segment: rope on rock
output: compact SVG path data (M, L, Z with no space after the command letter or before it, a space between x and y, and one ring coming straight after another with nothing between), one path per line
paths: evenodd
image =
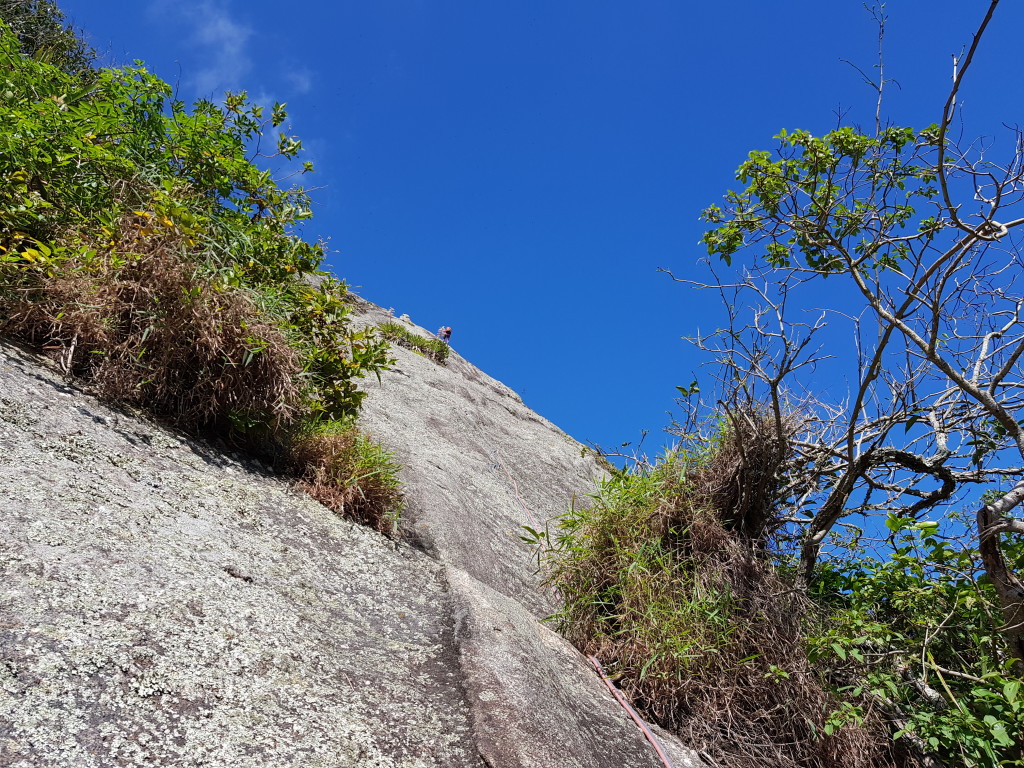
M665 768L675 768L657 739L648 727L614 685L606 674L599 660L594 655L586 655L588 659L596 669L600 677L621 706L623 707L643 733L645 737L654 748ZM493 450L489 450L492 462L489 466L490 471L497 477L497 468L501 467L511 484L514 495L519 504L532 523L535 529L539 529L539 523L519 494L518 485L506 466L495 456Z
M495 455L493 450L489 450L490 457L493 461L488 467L497 478L496 468L500 467L504 472L512 486L512 491L515 498L529 519L535 530L539 530L539 522L520 496L517 483L510 473L505 465Z
M591 654L586 657L596 669L602 680L619 703L624 708L652 745L666 768L673 768L672 764L654 735L625 698L612 683L598 659Z
M500 485L505 486L497 472L499 467L504 471L512 487L511 492L531 523L534 531L539 531L540 527L539 521L519 494L518 485L506 466L495 454L494 449L489 449L489 455L492 461L488 468ZM554 596L555 600L559 600L557 590L549 584L542 582L539 586ZM547 575L550 571L549 565L538 556L538 565ZM506 486L506 492L510 492Z

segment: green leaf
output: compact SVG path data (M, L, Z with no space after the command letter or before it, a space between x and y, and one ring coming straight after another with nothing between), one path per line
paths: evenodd
M675 388L679 391L682 397L687 398L700 392L697 380L694 380L689 387L676 386Z
M913 524L913 520L902 518L892 514L890 514L885 521L885 525L891 532L897 532Z
M1020 691L1021 681L1016 680L1006 682L1003 686L1003 694L1007 701L1011 703L1015 702Z

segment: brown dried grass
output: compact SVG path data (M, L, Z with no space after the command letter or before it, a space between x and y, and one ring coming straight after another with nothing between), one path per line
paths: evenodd
M883 715L865 701L848 702L862 707L860 724L851 722L826 735L828 716L843 706L808 662L803 633L811 605L776 569L766 555L764 538L779 524L773 513L778 474L788 454L789 423L781 432L773 420L751 411L732 420L713 452L691 462L677 456L636 482L638 488L598 502L577 521L571 546L555 559L552 580L567 605L560 617L562 630L583 652L595 655L611 671L621 675L620 686L646 717L674 732L717 764L738 768L873 768L911 764L896 756Z
M828 715L839 708L840 702L827 690L807 659L803 641L804 620L811 606L735 533L727 530L715 520L692 519L689 529L688 581L667 586L674 601L693 601L695 596L708 595L728 596L711 605L728 610L728 634L705 640L699 663L686 664L682 676L674 658L664 658L643 677L626 675L622 687L660 723L680 734L688 744L701 750L723 765L754 768L776 766L873 768L894 765L888 731L880 717L868 711L863 725L848 725L827 736L824 729ZM627 639L616 643L615 654L636 670L650 661L649 649L642 639L638 645Z
M352 426L310 431L293 440L290 447L290 455L301 477L298 485L313 498L336 513L386 534L394 533L403 498L397 477L398 466L393 461L391 455Z
M403 501L392 456L352 427L331 421L317 429L307 427L298 383L303 370L298 354L280 328L264 318L246 290L222 288L199 272L199 265L175 230L152 225L152 217L136 213L121 218L118 245L100 253L81 245L60 248L61 256L42 264L7 266L0 272L0 333L21 339L49 353L67 372L90 385L105 400L140 408L191 432L229 434L240 447L272 455L311 496L338 513L386 533L392 533Z
M689 472L687 478L691 496L702 500L703 505L716 511L718 518L727 530L734 531L744 540L763 545L779 525L776 509L779 473L790 454L789 439L797 428L798 420L793 414L776 419L772 414L752 408L741 408L728 412L728 426L723 438L708 458Z
M284 425L293 417L299 401L297 377L301 370L297 357L280 330L261 318L256 306L242 289L218 291L211 282L196 275L196 264L187 258L173 233L148 233L141 217L129 216L121 224L125 235L116 252L69 257L49 266L48 272L22 273L16 286L8 286L0 320L0 331L46 349L66 370L90 383L100 397L145 409L187 429L228 427L232 414L251 415L267 425Z

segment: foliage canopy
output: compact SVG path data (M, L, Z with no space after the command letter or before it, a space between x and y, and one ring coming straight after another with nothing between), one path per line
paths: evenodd
M172 97L172 88L140 65L81 71L26 53L26 42L0 23L0 311L0 330L49 351L68 373L87 379L104 397L146 409L188 429L216 432L271 453L287 453L291 434L329 423L353 423L363 396L355 381L390 366L387 342L370 331L351 328L345 284L319 271L324 248L301 238L300 224L311 216L309 195L300 187L280 187L265 165L295 159L302 142L280 130L287 117L284 104L265 110L241 93L228 93L222 106L203 100L190 107ZM278 135L270 151L263 146L271 130Z
M86 74L96 57L95 52L84 42L79 34L67 24L64 15L53 0L0 0L0 20L8 25L17 38L22 53L48 62L69 73Z
M712 381L683 390L682 449L654 466L642 464L600 491L593 509L568 513L561 537L548 542L551 572L567 605L560 619L571 637L596 652L646 710L669 726L708 720L710 685L725 684L732 717L752 716L750 727L730 732L729 764L832 766L863 758L868 765L1024 766L1024 723L1019 692L1024 664L1024 521L1013 513L1024 500L1024 269L1017 230L1024 222L1024 142L1016 130L1002 159L989 141L957 145L948 131L960 108L956 98L1000 0L990 1L936 123L919 130L876 122L873 132L845 125L818 137L802 130L780 132L772 151L752 151L735 172L739 187L702 213L709 227L703 238L713 278L699 286L720 292L728 315L724 328L694 341L711 356ZM723 657L736 676L756 670L792 685L811 675L829 702L825 719L794 692L790 716L815 724L810 734L770 727L774 699L751 682L738 683L727 676L681 695L698 670L714 669ZM728 533L715 551L729 577L707 583L708 564L693 562L695 520ZM736 491L727 499L768 498L751 525L740 525L733 502L695 491L710 470ZM758 446L786 446L773 472L759 471ZM835 738L855 739L858 733L871 735L860 753L828 752ZM761 611L768 592L785 602L803 596L784 616ZM850 382L846 392L825 391L815 375L830 371ZM773 732L792 749L756 754ZM785 637L795 655L778 664L774 639ZM731 444L740 461L722 464L719 453ZM749 437L722 441L751 423L759 426ZM799 633L786 635L795 612L801 613ZM633 577L650 571L645 595ZM777 582L752 575L768 568Z

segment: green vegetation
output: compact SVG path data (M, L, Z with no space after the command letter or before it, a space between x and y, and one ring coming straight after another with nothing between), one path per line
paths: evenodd
M676 451L651 464L641 463L604 481L589 506L575 506L558 521L557 532L540 536L542 563L564 606L553 618L564 635L584 652L596 656L645 715L727 766L923 766L927 757L942 756L946 766L1024 766L1024 698L1001 629L999 601L991 585L978 578L978 550L938 535L938 525L892 516L887 520L889 539L869 553L852 540L835 540L807 593L796 586L796 559L778 515L779 472L789 459L774 446L769 420L751 419L746 428L726 427L702 448Z
M450 352L450 346L438 338L425 338L415 333L401 323L389 322L378 325L376 329L382 336L429 358L442 365L446 362Z
M870 706L883 713L896 729L895 738L906 738L918 751L942 755L947 765L976 766L1024 766L1024 700L1014 660L1009 656L996 593L990 581L980 575L981 552L966 539L940 535L940 524L891 515L885 522L890 535L884 551L870 555L847 539L819 569L810 595L817 607L818 622L808 628L807 644L810 659L844 698L865 701L860 713ZM1019 542L1007 551L1017 564L1023 560ZM966 521L949 520L942 527L964 529Z
M50 353L67 373L86 381L105 399L143 409L191 432L220 435L270 456L302 444L302 455L282 460L306 477L319 476L311 440L351 430L363 396L355 380L391 365L387 343L372 332L351 329L344 284L319 272L323 248L300 238L299 227L312 214L305 190L279 187L263 164L293 160L302 148L298 139L281 133L271 154L262 151L266 131L278 129L286 119L285 105L275 104L268 116L243 93L227 94L223 106L200 100L191 108L172 98L172 87L139 66L81 71L84 50L73 38L60 37L60 15L46 2L26 17L24 3L7 3L0 12L20 25L21 40L0 22L0 331ZM320 484L344 476L333 453ZM373 453L360 437L354 462ZM347 513L351 494L340 494L334 508ZM395 467L385 461L375 478ZM50 30L45 42L33 30ZM380 503L392 504L393 488Z
M0 19L8 25L18 39L20 49L24 54L47 62L67 72L85 75L96 58L95 53L66 22L63 14L52 0L0 0Z
M761 544L773 525L771 490L758 479L772 478L784 459L761 418L738 427L723 428L707 448L673 452L652 465L639 464L604 481L590 506L574 506L547 538L542 560L565 607L554 617L561 631L584 652L595 655L647 717L682 736L688 744L729 766L873 766L891 761L891 745L877 716L838 729L831 725L842 701L815 671L805 648L804 631L814 606L779 571Z
M302 469L302 487L315 499L332 509L342 509L349 516L384 533L394 532L402 507L403 499L397 476L399 468L392 454L365 436L354 426L330 421L307 430L295 438L291 453Z
M597 655L646 714L729 766L1024 766L1024 579L1024 519L1014 513L1024 501L1024 274L1014 230L1024 225L1024 175L1016 130L1005 141L952 142L966 76L1000 0L991 0L935 124L919 131L881 122L882 79L873 133L847 125L817 137L806 131L782 131L773 150L751 152L735 173L740 187L704 211L706 248L727 313L722 329L694 341L710 356L710 377L681 390L682 416L674 431L686 447L652 465L643 462L604 484L590 509L572 509L560 522L560 533L541 538L546 568L566 605L557 620L576 645ZM845 382L834 395L823 376ZM704 435L707 422L725 425Z
M1024 277L1009 231L1024 224L1024 169L1015 158L1001 166L947 140L958 90L996 2L992 3L937 124L921 131L877 125L873 135L845 126L818 138L804 131L779 134L774 152L753 152L736 173L742 188L705 211L707 253L727 265L752 252L743 274L716 285L732 300L728 328L698 341L720 367L717 385L685 388L694 423L716 422L710 438L684 428L685 447L605 480L590 505L571 508L553 535L538 535L549 579L565 603L556 620L575 645L599 658L643 713L729 766L917 766L937 757L955 766L1024 766L1024 626L1022 521L1009 515L1024 498L1024 448L1024 319ZM394 457L358 432L359 378L388 368L388 338L444 364L450 348L394 322L358 332L350 327L345 285L318 272L323 250L298 236L311 208L302 188L281 189L263 165L295 159L301 142L283 134L271 154L261 154L261 140L287 118L282 104L265 113L242 93L189 106L172 99L171 87L139 66L99 70L51 3L1 1L0 63L0 332L35 346L111 401L144 409L193 433L218 435L278 459L317 500L378 530L392 532L402 503ZM832 402L812 398L800 375L819 366L828 322L811 323L790 313L819 303L825 278L843 317L857 317L850 395ZM754 307L753 320L739 320L736 307Z

